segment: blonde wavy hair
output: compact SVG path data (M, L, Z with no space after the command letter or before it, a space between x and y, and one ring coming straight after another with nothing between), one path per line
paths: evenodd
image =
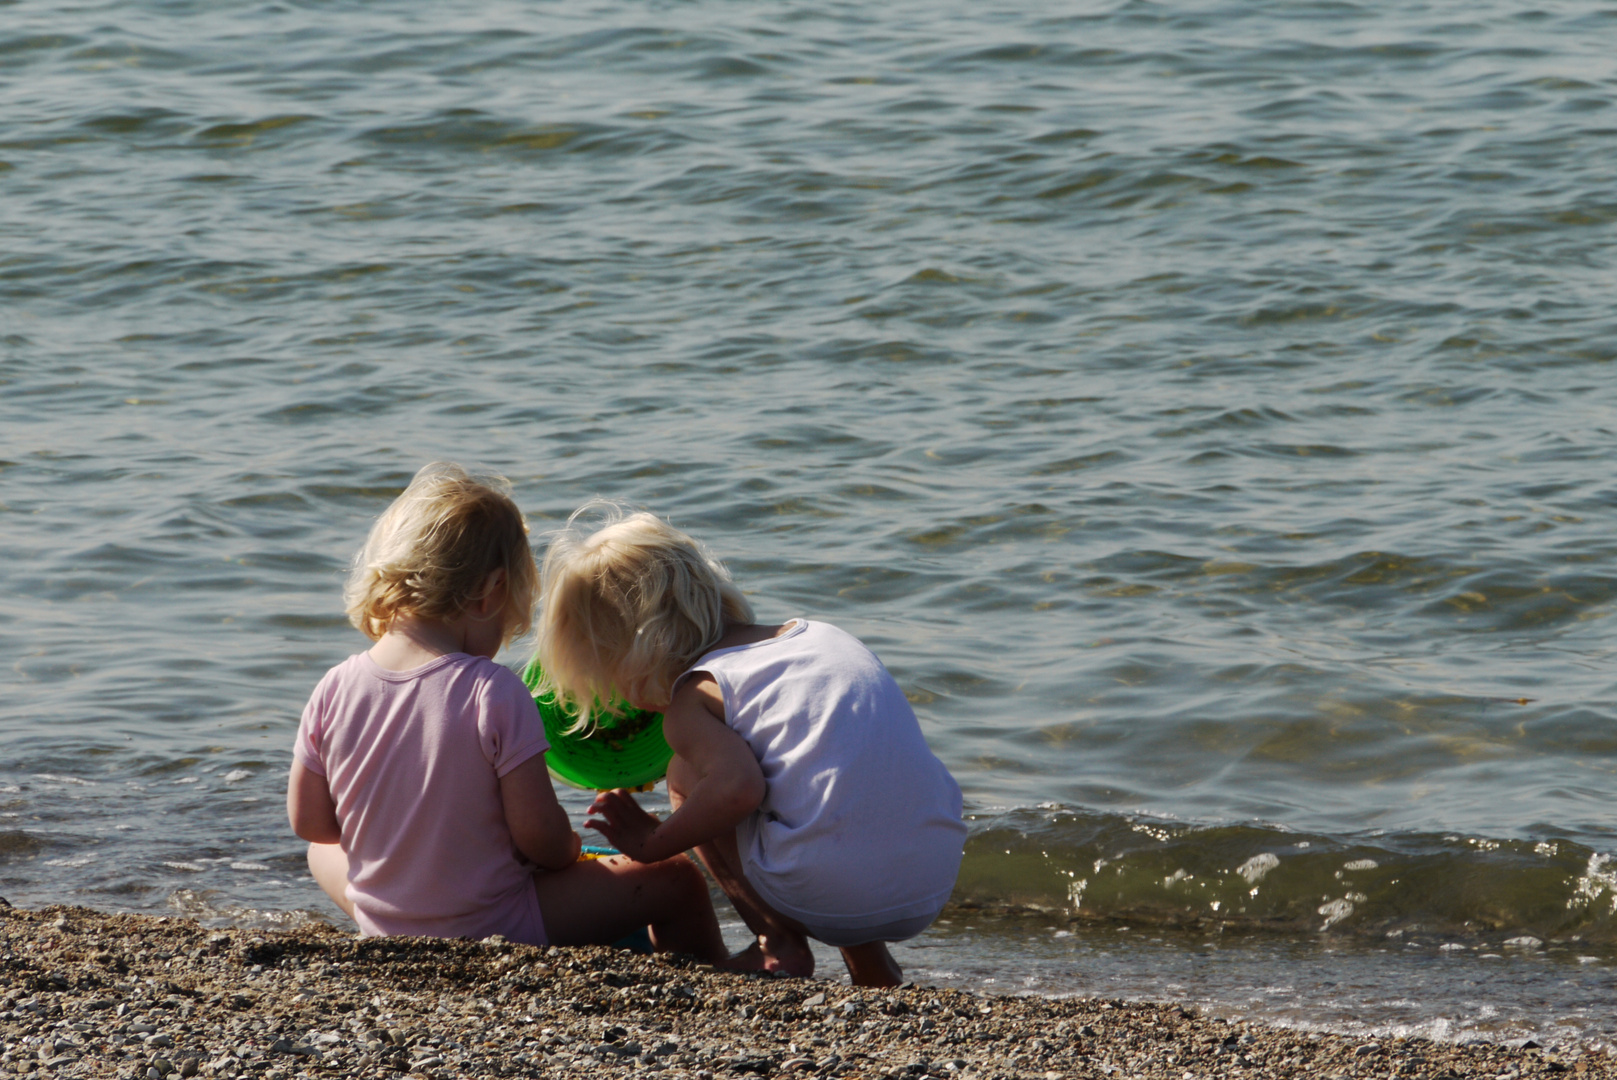
M491 572L504 570L507 594L500 616L504 620L502 644L527 633L532 626L538 574L525 520L512 499L508 482L497 476L474 477L457 464L438 462L426 465L374 524L362 549L357 554L343 595L351 623L373 641L380 638L399 615L411 615L434 620L454 619L481 599Z
M633 512L618 503L598 499L577 510L551 541L541 571L542 604L538 622L536 657L543 672L539 691L553 691L562 707L578 711L574 731L592 729L617 697L667 703L675 680L723 636L727 624L753 623L754 612L723 566L693 538L649 512ZM581 518L603 519L592 532Z

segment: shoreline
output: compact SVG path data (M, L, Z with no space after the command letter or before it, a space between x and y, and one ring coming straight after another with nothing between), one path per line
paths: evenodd
M55 907L0 909L0 1077L249 1077L271 1080L323 1077L653 1077L663 1080L712 1080L741 1076L1005 1080L1099 1077L1184 1080L1188 1077L1617 1077L1617 1059L1603 1052L1550 1052L1528 1045L1438 1043L1423 1039L1366 1039L1201 1016L1173 1004L1002 996L907 985L897 990L856 989L834 982L723 973L682 957L644 956L603 947L567 948L434 939L371 938L317 924L288 931L205 928L189 919Z

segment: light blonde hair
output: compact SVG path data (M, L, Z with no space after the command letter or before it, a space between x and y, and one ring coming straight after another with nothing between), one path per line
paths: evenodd
M577 710L579 718L573 730L590 730L615 699L626 694L645 700L667 702L675 680L723 636L727 624L753 623L754 612L723 566L693 538L654 515L598 499L578 509L551 541L541 569L542 604L538 622L536 655L544 674L540 690L554 692L562 707ZM604 523L590 532L581 517L604 517Z
M506 601L500 613L503 623L502 644L526 633L532 625L538 574L523 515L512 500L508 482L497 476L473 477L457 464L437 462L424 466L372 527L364 547L357 554L343 595L350 622L373 640L379 639L399 615L411 615L439 621L457 617L482 598L490 573L505 570Z

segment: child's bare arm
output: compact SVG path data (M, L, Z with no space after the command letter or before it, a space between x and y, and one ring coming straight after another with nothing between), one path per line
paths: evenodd
M289 778L287 798L288 817L294 833L302 839L313 843L334 844L341 842L341 828L326 779L298 762L294 762Z
M500 778L501 797L507 825L518 850L538 866L551 870L562 869L576 861L581 849L581 838L572 828L565 811L558 802L542 753L533 756Z
M653 862L686 851L717 836L730 832L762 803L767 788L760 766L746 742L724 722L723 700L713 679L700 674L682 685L664 715L663 732L675 754L692 767L699 777L677 810L661 822L641 809L626 792L610 792L598 798L590 811L600 816L587 824L601 831L619 850L640 862Z

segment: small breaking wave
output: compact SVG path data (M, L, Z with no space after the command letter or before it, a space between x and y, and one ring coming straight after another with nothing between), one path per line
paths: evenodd
M956 894L957 904L1087 922L1136 923L1191 930L1227 929L1480 942L1519 950L1570 942L1597 953L1617 949L1617 858L1564 839L1500 839L1440 833L1369 833L1361 835L1308 835L1262 824L1214 825L1161 821L1092 811L1044 808L979 816L974 823Z

